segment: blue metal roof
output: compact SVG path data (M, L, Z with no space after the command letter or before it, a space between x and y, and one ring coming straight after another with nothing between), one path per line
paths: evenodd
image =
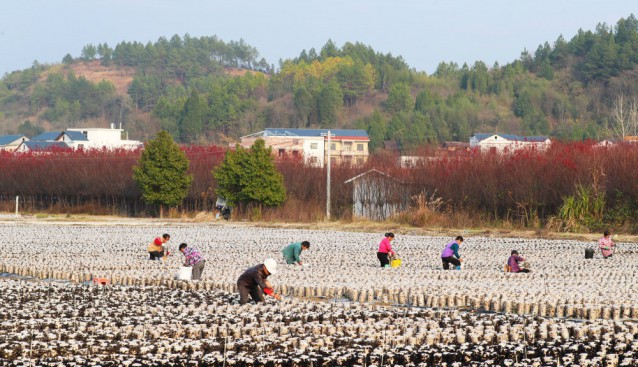
M338 129L300 129L278 128L265 128L263 136L288 136L311 137L317 137L324 136L329 130L333 136L359 137L368 138L368 133L364 130Z
M55 149L68 149L69 147L65 142L43 141L36 141L30 140L32 141L25 141L24 144L29 150L34 151L41 151Z
M478 140L476 141L481 141L493 136L496 135L500 137L511 141L532 142L543 142L549 138L546 136L521 136L509 134L489 133L478 133L473 136Z
M81 132L79 131L64 131L64 135L65 134L74 141L88 141L87 137Z
M2 146L10 144L18 140L20 140L25 137L23 136L25 135L18 134L16 135L6 135L0 136L0 146Z
M32 138L31 137L31 141L38 141L42 142L49 141L53 141L59 137L61 133L62 132L44 132Z
M33 141L55 141L63 134L67 136L74 141L88 141L87 137L83 133L79 131L62 131L60 132L46 132L42 133L31 139Z

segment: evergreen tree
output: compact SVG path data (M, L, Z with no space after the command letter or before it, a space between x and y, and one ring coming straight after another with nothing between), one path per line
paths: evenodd
M71 65L73 62L74 61L72 56L71 55L67 53L62 60L62 62L66 65Z
M170 207L179 205L187 195L193 176L188 174L189 162L185 155L167 132L162 131L157 134L156 139L148 141L138 163L133 169L133 178L142 193L142 198L146 203L160 205L160 216L162 218L164 205Z
M194 142L202 132L204 124L205 102L203 102L197 90L193 89L190 96L186 102L178 124L180 135L181 142Z
M360 128L367 130L370 139L369 148L372 151L383 147L383 143L386 137L387 131L387 125L384 119L382 114L376 109L371 116L364 118L361 124L360 123Z
M334 80L323 87L318 99L318 111L320 122L322 126L331 127L337 123L338 116L337 115L339 109L343 103L343 93L339 85Z
M91 44L89 44L83 48L81 54L81 58L87 61L94 60L97 53L97 50L95 46Z
M391 89L389 93L388 98L386 102L386 108L390 113L406 112L412 109L413 104L409 86L404 83L396 83Z
M302 128L310 125L309 122L309 118L316 108L316 101L312 95L304 86L300 86L295 92L293 99L298 127Z
M250 149L244 149L238 145L234 151L228 151L219 167L212 172L218 183L217 194L225 199L231 204L264 205L272 207L281 205L287 199L282 175L275 167L271 153L271 148L266 148L264 140L258 138Z

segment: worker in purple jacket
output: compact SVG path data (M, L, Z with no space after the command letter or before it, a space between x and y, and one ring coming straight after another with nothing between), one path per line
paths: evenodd
M206 261L199 251L192 247L190 247L185 243L179 244L179 251L183 253L185 258L184 266L192 267L192 280L200 280L201 278Z
M444 270L450 270L449 263L455 265L456 270L461 270L461 262L463 261L458 252L459 246L464 240L462 236L457 236L454 241L447 243L441 255Z
M522 262L526 260L518 254L517 250L511 250L511 255L508 260L507 263L509 267L509 272L514 273L528 273L531 271L528 269L522 268L519 266L519 262Z

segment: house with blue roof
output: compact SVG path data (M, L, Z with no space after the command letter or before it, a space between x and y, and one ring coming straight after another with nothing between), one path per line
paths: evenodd
M547 148L551 143L549 137L545 136L521 136L509 134L489 133L478 133L470 138L470 147L485 150L499 152L515 151L516 150L528 148L533 148L543 150Z
M13 135L0 135L0 150L5 151L15 151L22 142L29 139L24 136L25 135L19 134Z
M20 144L16 150L16 152L43 152L62 151L72 149L66 142L60 141L38 141L30 140L28 141L24 141Z
M67 131L51 132L45 132L38 135L34 137L32 137L30 141L39 142L55 142L59 143L61 142L65 143L66 147L76 149L84 148L88 148L89 142L86 135L81 132L75 131ZM57 145L61 146L60 144Z
M267 147L271 147L274 154L278 157L297 157L312 166L323 167L328 158L333 164L340 163L355 165L361 165L366 162L369 155L369 136L365 130L338 129L304 129L282 128L268 128L263 131L241 137L241 147L250 147L258 139L263 139ZM330 139L327 137L330 132Z
M117 129L112 126L111 128L70 128L63 131L53 132L45 132L32 138L31 141L48 142L63 142L69 147L73 149L137 149L143 147L142 142L134 140L128 140L128 133L124 138L125 132L121 129Z

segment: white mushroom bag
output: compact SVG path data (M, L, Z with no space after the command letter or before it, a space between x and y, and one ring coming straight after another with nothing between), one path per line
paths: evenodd
M180 280L191 280L192 276L192 267L188 267L182 266L178 271L177 275L177 279Z

